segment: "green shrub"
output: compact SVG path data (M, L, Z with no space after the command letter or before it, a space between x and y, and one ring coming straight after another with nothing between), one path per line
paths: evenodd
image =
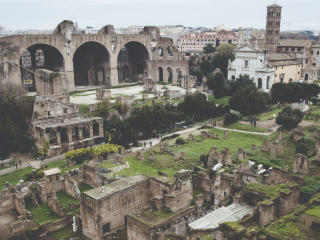
M303 114L300 110L296 109L292 109L290 106L286 106L278 115L276 119L276 122L279 126L280 124L282 128L288 130L292 129L298 126L298 124L302 121L303 115Z
M224 121L223 122L225 126L227 126L237 122L240 120L239 116L235 114L231 113L227 113L224 118Z
M76 161L78 165L84 161L89 158L90 154L92 151L92 149L90 148L78 148L80 149L72 150L68 151L65 155L68 160Z
M101 158L105 159L107 158L109 154L119 152L119 150L123 148L123 147L118 145L112 144L102 144L104 145L100 145L94 148L93 148L92 152L100 159Z
M79 107L79 113L86 114L88 114L90 111L89 105L87 104L80 104Z
M186 143L184 139L180 137L178 139L177 137L175 144L180 145L182 145Z
M44 175L43 169L37 169L35 170L31 171L33 172L28 173L23 177L24 181L32 181L37 180L43 177Z
M303 138L297 143L296 148L296 153L304 154L305 155L310 157L314 155L315 148L315 144L311 139L307 138Z

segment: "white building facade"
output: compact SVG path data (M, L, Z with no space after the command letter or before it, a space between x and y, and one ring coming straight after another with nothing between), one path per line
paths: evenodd
M275 71L273 67L269 66L267 61L267 57L266 52L256 49L250 47L246 45L237 48L234 53L235 53L235 59L233 62L229 62L228 71L228 80L233 80L237 79L241 75L248 75L251 80L252 78L256 86L264 92L269 92L273 84L274 80Z

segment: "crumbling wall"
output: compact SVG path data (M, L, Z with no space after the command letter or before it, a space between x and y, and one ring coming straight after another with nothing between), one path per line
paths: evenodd
M65 175L65 189L66 193L76 199L80 199L80 195L79 184L84 180L77 177L78 181L70 176ZM79 181L80 179L80 183Z
M15 209L14 198L14 194L9 191L11 190L7 189L3 191L2 191L0 195L0 215L2 215L6 214Z
M92 186L97 187L103 186L102 185L102 183L103 179L101 178L99 173L97 167L92 167L88 165L84 164L82 169L83 173L83 177L85 182Z
M298 186L295 186L290 188L291 191L289 193L281 192L280 193L277 212L278 216L281 216L286 215L293 211L298 205L299 204L299 200L300 192Z
M52 211L58 215L58 216L63 217L67 215L67 212L63 205L59 202L59 200L55 195L54 193L54 195L48 198L48 207L52 209Z
M174 212L184 208L189 205L193 198L193 192L192 183L191 181L188 181L181 183L181 187L175 191L164 195L164 205L172 211Z
M275 219L275 203L271 201L269 202L262 202L258 204L259 223L259 224L264 227L269 224L269 222Z
M309 167L309 162L308 157L302 154L298 153L296 154L296 158L294 162L293 169L293 173L304 174L304 175L308 175L310 170Z
M66 74L62 72L55 72L45 69L36 69L35 74L35 83L38 96L39 95L51 95L64 93L68 92L68 83Z
M47 178L43 178L39 180L41 181L40 182L43 186L43 190L45 190L46 194L51 194L49 193L63 191L65 190L65 182L64 178L61 178L53 183L54 182L50 182Z
M269 174L262 177L262 183L265 184L270 185L287 184L290 180L290 176L288 171L287 170L283 170L279 168L273 167L269 172Z

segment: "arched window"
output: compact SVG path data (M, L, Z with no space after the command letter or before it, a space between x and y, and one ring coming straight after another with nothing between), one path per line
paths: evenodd
M160 47L159 46L158 53L159 51L159 56L163 56L163 49Z
M267 77L266 88L266 89L270 89L270 77Z
M258 80L258 88L261 89L262 89L262 79L260 77Z
M161 67L158 68L159 76L158 82L159 80L159 82L163 82L163 68Z
M173 77L172 69L169 67L167 68L168 76L168 83L172 83Z
M167 49L168 56L173 56L173 50L171 46L168 46Z

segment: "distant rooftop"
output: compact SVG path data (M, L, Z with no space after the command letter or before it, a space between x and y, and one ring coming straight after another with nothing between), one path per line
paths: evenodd
M246 204L238 204L234 203L226 207L222 207L217 209L201 218L189 224L189 228L190 227L194 229L213 229L219 227L220 224L227 222L235 222L242 219L245 215L251 214L254 212L255 208L250 206Z
M304 47L311 43L313 41L306 39L283 39L279 41L279 46L282 47Z
M104 186L104 190L102 193L102 187L100 187L84 192L85 195L87 195L96 200L106 197L116 192L118 192L131 187L139 183L141 183L147 180L149 178L148 177L140 175L136 175L138 176L134 176L127 178L121 179L111 183Z
M277 4L271 4L273 5L269 5L268 8L271 7L276 7L281 8L283 7Z

